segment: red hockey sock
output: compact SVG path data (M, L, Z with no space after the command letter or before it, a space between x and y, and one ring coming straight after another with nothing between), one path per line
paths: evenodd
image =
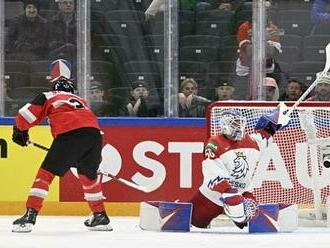
M105 211L103 200L104 198L100 182L96 179L92 180L87 177L83 175L79 174L79 179L83 189L84 193L84 197L86 201L87 201L92 212L101 212Z
M42 168L40 168L37 174L32 186L26 203L26 207L29 208L34 208L37 212L41 209L43 201L47 195L48 194L49 186L52 182L55 176L55 175L48 171Z

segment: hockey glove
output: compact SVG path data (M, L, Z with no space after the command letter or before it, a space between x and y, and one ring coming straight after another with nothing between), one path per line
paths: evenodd
M220 200L224 203L224 209L225 213L238 227L242 229L246 224L247 222L256 216L257 216L258 212L258 204L254 200L249 198L245 198L239 193L224 193L221 198Z
M13 126L13 128L12 141L21 146L26 146L28 145L29 137L28 130L23 131L19 130L16 126Z
M280 125L277 125L269 121L266 116L261 116L259 119L257 124L255 128L257 130L262 130L269 134L269 135L273 136L276 132L276 131L280 129Z
M266 115L262 115L259 119L255 127L256 130L263 130L269 134L274 135L276 131L283 129L287 126L288 126L290 121L290 117L289 117L284 114L283 115L282 107L279 106L278 108L272 111L268 114Z
M245 198L244 203L244 207L246 214L247 220L244 222L237 222L233 220L233 222L238 228L242 229L247 226L248 226L248 222L256 216L258 215L258 205L253 199Z

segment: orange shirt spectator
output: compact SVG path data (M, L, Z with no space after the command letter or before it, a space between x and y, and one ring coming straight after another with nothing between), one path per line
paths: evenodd
M237 75L242 76L246 76L249 74L250 66L252 59L252 43L251 39L252 33L252 24L250 21L246 21L241 24L237 33L237 38L239 45L239 57L237 61L236 71ZM273 59L275 51L281 52L280 36L280 32L277 26L270 22L267 24L266 41L267 39L266 50L266 73L272 73L275 67Z

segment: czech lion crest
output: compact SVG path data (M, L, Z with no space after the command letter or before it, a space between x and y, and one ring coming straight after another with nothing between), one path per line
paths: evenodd
M231 176L236 179L244 178L247 174L249 170L249 166L247 162L246 157L242 152L235 152L236 156L236 157L234 160L235 167L234 168L232 172Z

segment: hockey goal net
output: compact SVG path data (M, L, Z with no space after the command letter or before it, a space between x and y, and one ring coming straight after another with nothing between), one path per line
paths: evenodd
M277 203L298 204L300 209L313 209L314 217L318 219L324 218L325 206L328 197L330 193L330 168L323 167L323 162L325 154L330 154L330 103L312 102L303 102L292 112L290 125L285 129L277 132L274 137L274 142L263 154L255 172L253 180L254 192L257 198L260 203ZM247 120L247 133L253 133L255 125L260 116L268 113L275 108L279 104L275 102L239 102L215 102L210 105L207 112L207 126L208 136L219 134L219 125L218 118L222 111L228 109L235 109L240 111ZM294 103L285 103L290 107Z

